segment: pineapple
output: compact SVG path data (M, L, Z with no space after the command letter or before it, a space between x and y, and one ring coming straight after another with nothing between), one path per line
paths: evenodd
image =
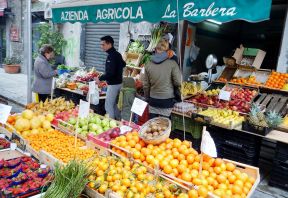
M258 113L257 111L257 118L261 121L265 121L265 116L263 112L259 111Z
M252 104L250 111L248 120L250 124L257 125L258 125L259 120L257 116L257 113L260 112L260 108L255 104Z
M276 127L280 124L282 123L283 119L280 114L275 112L276 111L269 111L266 118L267 122L270 128L271 127Z

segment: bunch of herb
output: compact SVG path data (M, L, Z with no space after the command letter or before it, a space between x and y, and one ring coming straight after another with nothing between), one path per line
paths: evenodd
M88 181L88 176L93 173L93 170L91 170L89 163L83 161L79 161L73 160L66 165L65 166L57 164L55 165L55 169L54 173L55 175L54 179L44 196L44 198L78 198L81 194L89 180Z

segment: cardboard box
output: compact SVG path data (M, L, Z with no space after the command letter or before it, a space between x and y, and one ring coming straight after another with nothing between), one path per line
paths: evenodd
M256 67L254 68L260 69L262 63L265 57L266 53L265 51L259 49L253 48L244 48L244 46L240 44L240 48L237 48L233 56L236 60L236 62L238 65L251 66Z

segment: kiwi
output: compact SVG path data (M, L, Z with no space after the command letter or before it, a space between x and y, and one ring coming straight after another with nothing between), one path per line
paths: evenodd
M159 133L158 132L154 132L153 135L154 137L159 135Z

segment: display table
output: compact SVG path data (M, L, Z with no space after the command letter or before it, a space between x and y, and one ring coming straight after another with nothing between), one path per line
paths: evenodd
M75 104L79 104L80 100L85 100L86 102L86 98L87 96L83 94L83 91L76 90L72 90L67 88L56 88L54 92L54 95L57 97L63 97L67 100L72 100ZM100 96L99 99L99 103L100 104L96 105L91 104L90 106L95 112L96 113L101 115L105 115L106 111L105 110L105 103L106 95L104 96Z

